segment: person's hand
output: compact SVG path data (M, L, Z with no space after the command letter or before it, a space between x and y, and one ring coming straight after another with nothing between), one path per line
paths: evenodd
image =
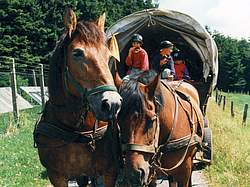
M167 63L169 61L165 58L164 58L160 60L160 64L161 66Z
M167 78L169 81L173 81L174 79L174 75L168 75Z
M129 50L129 55L130 57L133 52L134 52L135 48L136 47L131 47Z

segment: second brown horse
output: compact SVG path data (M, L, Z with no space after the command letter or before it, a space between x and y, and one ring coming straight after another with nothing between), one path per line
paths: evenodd
M203 135L203 116L199 106L199 97L196 89L190 84L183 82L165 82L159 79L159 75L153 78L155 74L152 71L143 73L139 78L123 82L120 87L120 94L123 98L122 107L118 117L118 121L121 128L121 138L122 146L125 156L125 163L124 176L129 186L137 187L142 186L156 186L155 181L157 176L165 176L171 179L171 186L176 185L186 187L191 185L191 177L193 162L193 158L196 152L201 146Z

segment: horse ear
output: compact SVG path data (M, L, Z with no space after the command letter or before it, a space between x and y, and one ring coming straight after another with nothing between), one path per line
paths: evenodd
M96 21L97 26L104 32L104 28L106 16L105 11Z
M160 75L158 75L152 80L154 81L150 82L146 87L147 87L146 91L147 89L149 99L153 99L155 92L156 89L159 81L160 79Z
M64 16L64 24L67 31L67 33L69 36L69 38L71 38L71 34L73 33L76 28L77 20L76 16L74 12L71 8L66 8Z

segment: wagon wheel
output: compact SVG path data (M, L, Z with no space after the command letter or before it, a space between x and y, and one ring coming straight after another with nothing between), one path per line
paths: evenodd
M207 117L205 115L204 118L204 128L208 128L209 126L209 122Z
M208 163L209 164L211 164L213 159L213 152L212 148L213 150L212 139L212 130L209 128L204 128L204 137L203 141L204 151L204 161Z

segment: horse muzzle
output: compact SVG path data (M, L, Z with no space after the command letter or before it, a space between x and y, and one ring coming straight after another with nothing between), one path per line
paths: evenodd
M125 166L125 177L131 185L133 187L142 187L147 186L148 179L150 172L150 167L149 163L145 160L144 161L144 156L135 152L133 153L127 153L126 157Z
M118 114L121 108L121 104L122 100L121 96L115 91L106 91L102 92L99 92L95 94L92 94L87 97L90 106L95 115L95 116L98 120L107 121L111 120L117 117Z

